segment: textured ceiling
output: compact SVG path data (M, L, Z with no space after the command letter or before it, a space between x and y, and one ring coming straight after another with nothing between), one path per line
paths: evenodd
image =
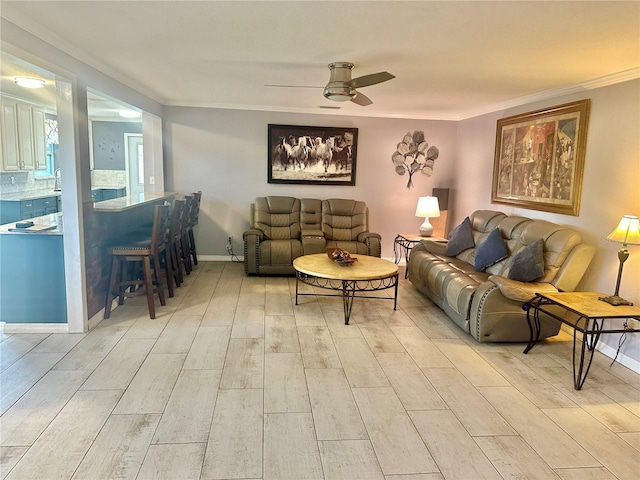
M2 0L2 17L165 105L202 106L456 120L580 87L596 80L637 78L640 71L640 1L611 1L543 2L537 1L487 2L481 1L365 2L311 2L126 1L18 2ZM329 79L328 62L345 60L355 64L354 77L387 70L396 76L394 80L361 89L375 103L367 107L325 100L321 88L271 88L264 85L277 84L323 87Z

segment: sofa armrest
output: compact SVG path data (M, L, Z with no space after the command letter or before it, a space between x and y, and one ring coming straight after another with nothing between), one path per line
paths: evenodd
M447 241L430 239L421 239L420 242L424 247L427 252L437 255L444 256L448 242Z
M363 232L359 234L357 238L358 242L360 242L364 243L369 239L374 238L380 240L381 240L381 235L377 233L369 232Z
M558 291L554 286L548 283L530 282L521 282L497 275L492 275L487 279L494 283L505 297L515 301L523 302L527 302L533 298L538 293L549 293Z
M244 250L244 265L246 274L259 274L259 243L264 240L264 232L257 229L252 229L247 231L243 232Z
M248 237L255 236L259 242L264 240L264 234L265 233L260 230L256 229L251 229L244 232L243 233L243 240L247 241Z
M377 233L369 232L363 232L358 235L357 239L358 241L366 244L367 248L367 255L370 256L381 257L381 235Z

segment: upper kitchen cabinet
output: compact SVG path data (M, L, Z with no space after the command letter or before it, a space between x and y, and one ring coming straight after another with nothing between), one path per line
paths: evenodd
M43 108L19 101L2 98L1 103L0 128L2 144L1 154L2 160L0 167L4 171L47 170L47 164L45 134L45 113Z
M18 140L17 111L17 102L13 101L7 101L3 99L0 103L1 116L0 117L0 130L2 137L2 161L1 166L3 171L15 171L20 170L20 160Z

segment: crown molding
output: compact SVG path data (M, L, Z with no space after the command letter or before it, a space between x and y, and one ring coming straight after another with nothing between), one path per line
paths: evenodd
M520 106L563 96L587 91L633 80L640 78L640 67L634 67L634 68L620 72L600 77L574 85L537 93L517 98L503 102L468 111L460 115L456 120L464 120L487 114Z

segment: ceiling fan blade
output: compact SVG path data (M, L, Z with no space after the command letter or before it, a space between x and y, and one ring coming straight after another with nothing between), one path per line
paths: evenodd
M365 95L359 92L357 92L356 96L351 99L351 102L355 103L361 106L367 106L373 104L372 100Z
M386 71L367 75L355 78L345 82L345 84L354 88L360 88L384 82L395 78L395 76Z

